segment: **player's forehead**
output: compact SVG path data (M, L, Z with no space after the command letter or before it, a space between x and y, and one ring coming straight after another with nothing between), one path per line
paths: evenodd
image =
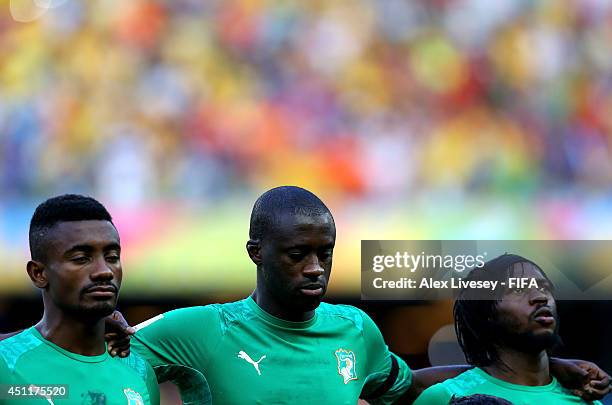
M70 249L75 246L90 246L93 248L101 248L112 245L120 246L120 240L117 230L111 222L104 220L86 220L82 221L65 221L59 222L49 229L46 238L52 247L62 250Z
M327 239L331 241L335 241L335 225L333 219L329 213L313 215L283 213L277 217L275 223L271 228L270 236L274 237L278 242L291 243L295 240L314 237Z
M520 277L540 279L547 279L542 269L534 264L530 262L517 262L510 266L508 270L508 277Z

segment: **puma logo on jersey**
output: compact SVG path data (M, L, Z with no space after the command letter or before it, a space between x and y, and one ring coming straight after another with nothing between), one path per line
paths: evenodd
M245 352L242 349L238 354L238 358L244 359L244 360L253 365L253 366L258 374L259 375L261 375L261 370L260 372L259 364L262 360L266 358L266 355L261 356L259 360L257 362L253 361L249 355Z

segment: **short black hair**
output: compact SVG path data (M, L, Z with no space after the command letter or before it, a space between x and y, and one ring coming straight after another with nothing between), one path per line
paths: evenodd
M305 189L295 186L281 186L269 190L260 196L254 204L250 219L250 224L249 237L253 240L262 240L272 227L277 224L283 214L312 216L329 215L333 219L330 211L326 205L313 193Z
M497 318L497 306L505 292L505 288L497 288L492 292L485 292L481 289L464 288L459 293L454 304L454 313L455 329L458 341L469 364L480 367L488 366L500 360L495 345L499 341L497 331L493 326L491 322ZM530 260L518 255L507 253L485 263L482 267L473 269L465 279L467 281L480 281L493 280L507 283L508 277L513 276L516 266L529 263L536 267L549 282L544 272L539 266Z
M45 239L50 229L58 223L65 222L91 220L104 220L113 223L111 215L101 203L91 197L73 194L65 194L46 200L37 207L31 219L29 231L29 243L32 260L44 260L45 256Z
M461 397L453 396L450 401L448 405L511 405L513 404L505 399L489 395L481 394L475 394L473 395L465 396Z

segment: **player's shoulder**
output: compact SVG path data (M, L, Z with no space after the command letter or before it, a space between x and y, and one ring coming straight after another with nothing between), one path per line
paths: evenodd
M443 383L437 383L424 390L414 403L414 405L432 405L447 404L453 395Z
M454 396L460 397L474 393L480 392L484 387L490 383L490 377L487 377L486 373L478 367L475 367L462 373L457 376L431 386L423 392L419 398L427 399L427 402L415 402L416 405L422 404L426 405L440 402L432 402L435 400L439 401L444 400L448 401Z
M210 322L214 318L218 317L218 312L214 305L207 305L205 306L197 306L181 308L169 311L158 315L148 320L143 322L136 327L138 329L155 323L161 320L165 323L181 323L184 325L195 325L204 322Z
M31 328L27 329L5 339L0 342L0 358L5 364L8 369L14 369L18 361L29 353L34 351L44 343L35 336L34 329L32 326Z
M210 304L211 310L216 310L218 314L222 330L224 331L232 327L240 324L244 322L250 322L258 317L256 312L254 309L254 302L250 302L253 298L248 297L238 301L220 304Z
M137 376L146 381L147 377L153 373L153 370L151 366L144 357L140 356L137 352L131 350L129 356L122 358L118 357L114 357L113 360L119 363L123 369L127 372L135 373Z
M246 298L236 301L226 303L214 304L210 304L205 307L210 307L210 310L214 310L223 316L233 316L237 318L241 318L245 317L249 318L253 316L253 310L249 303L250 297L246 297Z
M156 316L135 326L137 331L136 338L151 337L157 335L161 335L166 337L173 336L177 338L179 331L183 331L184 335L195 336L200 336L205 335L209 338L215 334L219 334L223 335L229 328L241 321L248 321L256 316L246 303L244 299L240 301L221 304L213 304L176 309Z
M338 304L321 303L317 310L317 316L327 318L333 318L336 322L338 320L347 322L351 324L359 330L364 330L364 325L372 322L369 316L365 312L358 308L350 305Z
M464 372L453 378L448 379L438 384L440 388L444 388L448 392L455 395L464 395L468 392L472 392L480 386L488 384L488 380L485 372L477 367L471 369Z

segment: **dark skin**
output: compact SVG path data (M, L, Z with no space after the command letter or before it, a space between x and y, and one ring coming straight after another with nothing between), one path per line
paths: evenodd
M335 243L335 225L330 214L312 217L302 215L294 216L284 216L271 234L262 240L248 240L246 247L250 258L257 265L257 284L252 296L258 305L267 312L281 319L298 322L310 319L314 316L314 311L319 305L326 291L331 271L333 250Z
M530 263L522 263L523 272L522 276L536 279L540 288L507 290L497 306L497 325L504 331L504 336L517 338L503 339L496 348L501 360L483 368L489 375L514 384L533 386L539 386L549 384L551 380L547 350L556 342L557 326L556 304L548 282L539 269Z
M44 257L29 261L27 265L27 272L34 285L43 291L44 314L42 319L34 326L44 338L64 349L77 354L91 356L103 354L106 350L104 337L105 325L105 317L112 313L115 308L122 277L119 236L113 224L107 221L86 221L62 222L55 225L49 230L44 246Z
M551 382L551 374L555 376L567 386L574 389L574 394L588 400L600 399L610 391L610 377L593 363L576 360L572 361L583 372L585 384L580 388L563 379L566 374L563 363L569 360L551 359L547 352L557 341L558 320L555 300L552 293L552 287L539 268L530 263L521 263L522 273L515 275L537 279L539 288L507 290L498 305L498 326L505 330L504 336L515 336L515 339L503 339L497 347L500 360L483 369L494 377L511 383L530 386L541 386Z
M556 337L558 322L556 312L556 305L552 295L550 282L546 279L538 268L529 263L524 263L522 267L523 272L514 276L534 278L538 281L538 289L511 290L507 291L498 305L498 323L506 331L505 336L520 336L515 345L501 343L497 346L500 361L482 369L494 377L514 384L532 386L545 385L551 383L551 374L557 377L566 387L574 388L573 393L588 401L600 399L610 391L610 377L593 363L577 360L567 360L549 357L546 351L557 341ZM415 371L415 390L408 392L401 402L408 403L414 401L423 390L432 385L453 377L470 368L465 366L427 368Z
M307 320L312 318L325 293L331 272L333 251L336 235L335 226L330 213L318 216L292 215L282 216L274 228L261 240L249 240L246 246L249 256L257 267L257 285L252 297L261 308L272 315L285 320L298 322ZM469 366L448 366L413 370L413 383L400 402L410 404L424 389L434 384L456 376L470 368ZM110 334L109 350L126 353L129 349L127 323L117 312L114 319L109 319L107 325ZM564 360L551 361L551 366L558 369L568 377L552 372L562 381L578 381L577 376L586 377L589 373L570 361ZM599 379L606 388L600 387L600 393L607 394L609 381L608 376L591 363L592 370L598 370L596 374L591 373L591 377Z

